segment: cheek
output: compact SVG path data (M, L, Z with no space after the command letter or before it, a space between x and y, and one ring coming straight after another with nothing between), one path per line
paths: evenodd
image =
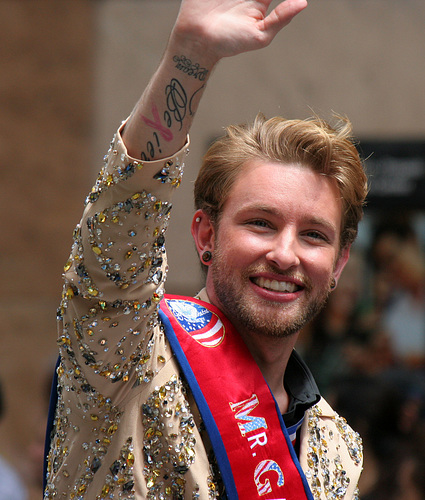
M235 267L244 268L249 268L255 265L260 262L264 261L267 254L269 250L267 246L264 242L252 237L245 237L242 241L242 238L238 243L233 249L233 258Z
M317 251L311 253L303 260L303 264L306 270L317 276L322 276L326 277L332 274L335 266L335 262L336 258L334 252L329 252Z
M243 251L243 247L239 245L225 244L217 248L215 254L216 262L227 268L229 273L234 269L240 268L245 266L247 262L247 257L246 252Z
M235 267L241 267L242 265L255 259L255 256L259 255L263 250L261 244L255 236L235 230L231 231L224 231L220 234L220 238L216 242L215 254L219 254L220 259Z

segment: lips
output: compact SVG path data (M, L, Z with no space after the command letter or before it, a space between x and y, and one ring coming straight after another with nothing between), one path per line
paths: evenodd
M299 286L292 282L273 280L268 279L263 277L256 277L251 280L258 286L265 289L278 292L293 293L301 289Z

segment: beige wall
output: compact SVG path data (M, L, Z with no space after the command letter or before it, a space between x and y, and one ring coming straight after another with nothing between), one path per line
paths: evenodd
M0 424L0 450L29 477L30 453L38 454L36 446L43 425L45 381L55 354L55 310L59 300L61 267L68 255L72 230L81 212L81 204L99 167L112 134L120 121L128 114L160 57L166 37L178 7L177 0L74 0L70 2L55 0L1 0L0 5L0 43L4 49L0 58L1 112L0 154L2 169L0 201L2 210L0 310L0 374L9 403L6 420ZM281 114L291 117L306 117L314 111L328 118L332 110L349 116L353 121L355 132L359 137L425 137L424 57L425 37L425 3L421 0L311 0L309 7L266 51L244 55L223 62L215 72L196 120L186 181L176 197L174 223L169 233L170 270L169 291L191 294L201 285L188 230L191 211L191 184L204 147L211 138L220 133L224 124L250 119L260 110L268 115Z

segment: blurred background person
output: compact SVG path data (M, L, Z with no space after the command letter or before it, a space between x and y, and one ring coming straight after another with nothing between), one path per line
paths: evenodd
M27 500L27 492L19 475L5 457L0 456L0 500ZM2 422L5 409L5 404L2 389L0 383L0 425Z

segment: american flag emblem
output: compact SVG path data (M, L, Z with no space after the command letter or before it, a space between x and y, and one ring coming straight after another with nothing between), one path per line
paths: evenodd
M167 299L167 304L170 310L182 328L195 340L204 347L213 348L218 346L223 341L225 334L225 329L223 324L218 316L201 305L196 303L182 300Z

